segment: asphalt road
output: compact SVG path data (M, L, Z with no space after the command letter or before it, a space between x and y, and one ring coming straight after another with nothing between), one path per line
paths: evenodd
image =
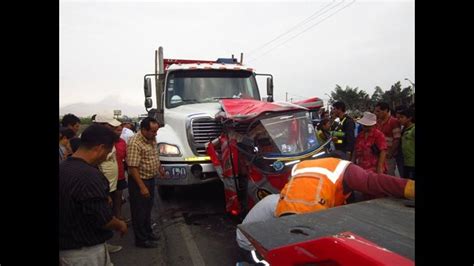
M154 232L161 235L159 248L147 249L135 247L133 241L133 230L130 226L128 234L121 239L117 234L109 243L123 246L122 250L110 256L116 266L128 265L235 265L238 259L237 245L235 241L235 230L237 222L224 213L224 195L222 183L217 182L198 186L177 187L169 199L163 200L156 194L154 207L152 213L152 221ZM129 203L127 202L123 207L124 215L130 218Z

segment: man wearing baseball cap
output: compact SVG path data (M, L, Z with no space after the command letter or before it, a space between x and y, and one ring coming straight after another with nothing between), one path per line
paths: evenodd
M114 128L120 126L121 124L121 122L111 116L103 114L97 114L95 117L94 122L96 123L108 125Z

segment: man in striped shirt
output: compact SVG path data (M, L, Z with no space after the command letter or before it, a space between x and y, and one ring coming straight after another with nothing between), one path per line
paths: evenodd
M112 230L119 231L123 236L127 231L127 224L113 216L111 201L109 194L109 183L105 176L97 169L97 165L104 161L112 149L114 143L119 137L111 130L101 125L91 125L82 134L79 148L73 155L60 164L59 171L59 252L61 265L112 265L105 242L114 236Z
M377 121L376 128L381 131L385 136L386 141L387 145L386 162L387 166L387 174L390 175L395 176L396 160L396 156L397 154L401 136L401 128L400 124L397 119L391 116L390 111L389 104L384 102L378 102L375 107L374 112L377 117Z

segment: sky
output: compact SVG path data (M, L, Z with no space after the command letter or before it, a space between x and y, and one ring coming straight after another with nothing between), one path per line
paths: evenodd
M410 86L405 77L415 82L414 69L414 0L369 0L297 1L216 1L212 2L196 1L86 1L60 0L60 107L78 103L95 103L108 100L131 105L143 106L143 75L154 72L154 50L162 45L165 58L214 60L221 57L229 57L233 54L239 59L242 52L244 65L254 68L257 73L271 73L274 78L274 97L276 101L285 101L288 92L288 99L298 100L315 96L326 100L337 84L343 87L358 87L371 95L376 85L386 90L399 80L403 87ZM265 83L259 81L261 95L266 96Z

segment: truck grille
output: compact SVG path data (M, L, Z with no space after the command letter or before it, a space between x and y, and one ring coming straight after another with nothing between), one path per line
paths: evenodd
M207 153L204 144L209 142L216 138L221 134L222 130L222 125L218 122L211 118L196 118L191 121L192 133L192 146L194 151L199 155L207 155Z

